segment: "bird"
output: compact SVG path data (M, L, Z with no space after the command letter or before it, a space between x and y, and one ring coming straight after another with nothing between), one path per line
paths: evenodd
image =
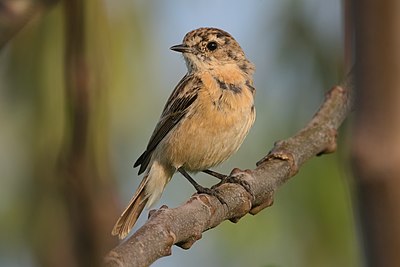
M239 149L255 120L256 113L254 104L255 88L253 82L255 67L246 57L238 42L227 32L218 28L204 27L190 31L186 34L181 44L169 48L182 54L187 67L187 72L174 89L166 103L145 150L133 165L139 168L139 175L146 172L134 195L114 226L112 233L122 239L127 236L145 207L149 208L159 200L166 185L175 173L179 172L192 183L198 193L214 194L213 189L202 187L188 173L204 172L223 180L225 176L209 169L226 160Z

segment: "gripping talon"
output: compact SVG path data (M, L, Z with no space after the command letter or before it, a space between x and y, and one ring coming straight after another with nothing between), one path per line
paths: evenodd
M226 205L226 203L218 193L214 187L210 188L206 188L197 183L183 168L179 168L178 171L194 186L198 194L206 194L211 195L216 197L222 205Z
M197 191L198 194L205 194L213 196L217 198L222 205L227 205L227 204L223 198L220 195L214 187L210 188L200 187L202 188L198 188Z
M250 184L245 180L238 178L241 176L234 175L230 175L232 176L227 176L223 179L217 184L211 187L211 189L214 189L221 185L225 183L232 183L241 185L252 197L254 200L254 196L251 190Z

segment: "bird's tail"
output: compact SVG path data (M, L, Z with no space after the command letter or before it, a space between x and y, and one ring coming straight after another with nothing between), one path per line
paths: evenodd
M146 190L145 188L148 181L148 175L146 175L141 182L135 194L130 201L128 205L119 218L114 227L112 231L112 235L117 236L121 239L125 238L128 234L136 222L139 216L145 207L148 200L148 196L146 196Z
M112 231L112 235L117 235L121 239L125 238L128 234L136 222L139 216L143 210L145 206L149 207L153 205L160 197L163 191L166 184L171 178L175 170L168 170L163 166L154 161L149 171L144 177L139 186L135 194L130 201L127 207L123 212L116 223Z

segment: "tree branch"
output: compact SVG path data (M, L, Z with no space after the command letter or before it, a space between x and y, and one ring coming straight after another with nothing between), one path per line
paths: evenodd
M215 227L225 220L235 222L248 213L255 215L263 209L272 205L275 191L290 178L294 176L302 164L314 156L334 152L336 148L337 130L351 109L352 103L352 83L350 75L345 82L340 86L333 87L326 95L325 101L309 123L294 136L286 140L277 142L274 147L263 159L257 162L257 169L241 171L235 168L230 175L247 183L249 187L249 193L242 185L235 183L226 183L216 187L219 193L228 205L222 205L216 197L202 194L195 194L184 204L176 208L170 209L164 206L157 210L150 212L148 221L127 240L109 252L105 259L105 266L147 266L162 257L171 255L171 248L174 244L188 250L202 236L202 232Z

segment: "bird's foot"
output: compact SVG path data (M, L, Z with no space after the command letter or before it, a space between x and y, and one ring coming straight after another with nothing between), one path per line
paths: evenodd
M254 196L251 190L250 184L245 180L241 179L241 177L240 172L234 173L236 172L232 172L231 175L227 176L223 179L217 184L211 187L211 189L215 189L221 185L225 183L232 183L241 185L254 199Z
M214 187L210 188L203 187L199 185L198 185L194 188L196 188L198 194L205 194L213 196L217 198L222 205L227 205L227 203L225 201L218 192L219 191L215 188Z
M178 171L193 185L196 190L198 194L206 194L211 195L216 197L222 205L226 205L226 203L221 196L220 196L215 188L207 188L202 186L195 181L183 168L179 168Z

